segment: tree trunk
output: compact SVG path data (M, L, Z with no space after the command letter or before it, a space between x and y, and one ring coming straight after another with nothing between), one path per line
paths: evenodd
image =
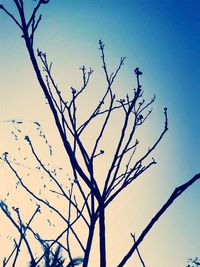
M100 267L106 267L106 245L105 228L105 211L104 207L101 207L100 205L99 216L99 233L100 249Z

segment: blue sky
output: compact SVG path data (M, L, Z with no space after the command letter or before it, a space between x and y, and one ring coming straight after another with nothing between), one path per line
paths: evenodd
M143 87L147 98L155 93L157 98L151 122L147 125L149 142L163 129L163 118L162 109L167 105L169 112L169 131L156 153L159 164L149 174L148 181L138 185L138 190L144 190L135 201L133 196L134 188L130 189L110 210L113 219L108 222L110 228L111 236L117 239L122 239L122 247L126 247L130 239L129 234L134 226L140 232L141 225L145 224L167 198L176 186L184 182L200 170L200 140L199 136L200 128L200 111L199 107L200 91L200 2L191 0L185 1L170 0L148 1L109 0L91 1L51 0L49 4L42 9L43 19L37 33L35 46L47 52L49 58L54 61L56 78L62 86L69 86L79 81L77 77L78 67L84 64L95 69L95 77L99 79L98 73L102 71L98 48L98 40L102 39L106 44L106 52L111 69L115 66L122 55L127 57L126 63L118 82L123 94L134 85L133 69L138 66L143 70L144 74L142 78ZM31 68L22 40L15 26L1 12L0 17L0 77L1 81L0 90L1 120L16 118L40 120L46 125L50 117ZM160 261L164 259L162 266L182 267L189 256L200 256L199 226L200 214L199 182L185 193L163 217L141 247L147 266L157 267L161 266ZM120 203L125 203L126 208L119 208L120 215L114 212ZM5 135L1 140L3 148L9 141ZM121 235L116 238L117 227L121 227ZM7 6L13 8L9 1L0 1ZM27 8L31 7L34 1L26 1ZM122 225L118 224L118 216L123 216ZM111 253L112 262L115 262L115 255ZM126 203L136 203L132 212L132 206ZM142 208L137 204L138 199L142 203ZM116 249L120 255L120 247ZM137 219L135 212L139 214ZM34 108L37 103L37 109Z

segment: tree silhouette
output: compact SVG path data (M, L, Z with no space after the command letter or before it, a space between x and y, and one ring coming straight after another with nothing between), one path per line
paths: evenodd
M144 100L141 82L142 71L137 67L134 71L136 82L135 89L130 92L122 99L118 99L113 88L116 79L124 64L125 57L121 58L117 67L113 72L109 73L105 53L105 45L100 39L99 48L106 85L105 89L100 100L96 105L93 111L82 123L79 117L80 111L78 103L88 87L93 71L90 67L88 71L84 65L81 69L82 77L82 85L79 89L71 88L71 98L65 99L63 92L57 85L52 73L52 63L49 63L46 54L40 50L34 50L34 37L42 16L37 14L41 6L49 3L49 1L38 0L29 18L25 13L24 0L13 0L19 16L13 15L4 5L0 4L0 9L4 11L17 26L21 30L28 54L40 87L43 92L50 109L66 154L66 160L69 160L73 177L70 183L70 188L66 189L57 177L57 172L44 164L30 136L23 137L27 143L39 170L43 171L56 188L49 191L63 198L67 207L67 214L62 212L59 206L52 202L44 196L36 192L26 184L26 180L15 167L14 163L10 160L8 152L5 152L2 158L16 177L18 185L25 190L36 203L36 208L30 219L26 222L22 218L19 208L13 207L12 213L4 200L0 206L2 211L19 233L19 241L14 240L14 247L9 256L4 259L3 266L13 261L12 266L16 265L23 242L30 258L30 266L41 266L41 261L46 266L66 266L65 259L69 262L67 266L75 266L82 263L84 267L88 266L95 232L99 228L99 254L100 262L99 266L106 267L106 227L105 212L107 208L116 198L125 189L155 164L156 160L152 157L152 153L157 147L168 129L168 123L167 108L164 108L164 127L160 134L146 152L139 156L137 152L140 143L136 136L137 130L145 123L152 111L151 107L155 100L155 96L149 101ZM162 215L185 190L200 178L200 174L198 174L184 184L178 186L137 238L133 235L133 245L116 266L123 267L135 252L139 257L140 263L145 266L138 247L150 230ZM46 207L59 218L65 226L60 230L58 235L48 240L43 239L38 231L32 227L32 223L42 207ZM101 178L101 182L97 178L97 162L105 163L103 156L109 148L103 146L103 141L112 118L115 113L123 114L123 118L116 137L117 142L110 159L110 163L105 176ZM42 251L41 255L35 257L35 249L32 244L33 238L41 245ZM91 143L89 149L84 141L84 136L91 136ZM76 243L82 256L75 255L73 247ZM86 236L82 237L80 230L87 229ZM45 139L48 146L45 135L40 131L41 137ZM22 124L14 119L13 123ZM39 130L41 126L35 121ZM95 134L90 129L96 129ZM51 146L49 146L50 153L52 153Z

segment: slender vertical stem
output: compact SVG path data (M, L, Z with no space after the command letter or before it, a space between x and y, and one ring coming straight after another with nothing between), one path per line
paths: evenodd
M105 227L105 209L103 205L101 204L100 203L99 216L99 234L100 250L100 267L106 267L106 244Z
M94 235L95 226L96 220L95 221L92 217L90 226L89 230L89 234L88 237L87 244L84 257L83 267L87 267L88 265L90 253L92 245L92 243Z

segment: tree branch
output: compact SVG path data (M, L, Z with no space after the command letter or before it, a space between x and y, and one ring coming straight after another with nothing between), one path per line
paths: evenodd
M22 27L15 17L1 4L0 6L0 10L1 9L12 19L21 30L24 29Z
M125 265L125 264L129 259L148 233L154 225L159 219L166 211L178 197L194 183L198 180L200 179L200 173L198 173L192 178L184 184L181 185L176 188L168 199L163 206L156 214L142 232L138 239L137 240L133 245L129 251L127 253L122 260L117 266L117 267L121 267Z

